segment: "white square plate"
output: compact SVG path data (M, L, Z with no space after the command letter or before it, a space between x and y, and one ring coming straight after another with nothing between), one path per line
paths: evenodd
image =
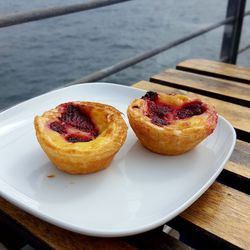
M146 91L120 85L104 83L91 83L89 84L76 85L50 92L24 102L5 111L0 114L0 195L21 208L32 214L49 222L69 230L89 235L110 237L130 235L146 231L161 225L165 223L180 213L194 202L213 183L231 154L235 144L236 136L233 128L224 118L219 117L217 128L211 135L193 150L183 155L169 157L152 153L141 146L132 130L128 130L127 140L109 167L105 170L93 174L73 176L59 171L51 163L37 142L33 125L34 116L39 115L63 102L74 101L95 101L112 105L122 112L127 123L126 112L127 106L135 98L140 98ZM54 178L48 177L54 174Z

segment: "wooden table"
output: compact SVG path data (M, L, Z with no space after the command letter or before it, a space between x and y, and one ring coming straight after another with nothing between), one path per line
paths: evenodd
M2 240L14 249L22 246L24 240L37 249L53 248L59 249L185 249L202 247L202 249L239 249L250 249L250 199L249 195L250 187L250 146L249 142L250 122L250 68L235 66L212 61L196 59L184 61L177 65L176 69L168 69L150 78L150 82L146 81L141 81L132 85L138 88L169 93L179 92L197 96L213 104L219 113L232 123L237 133L237 141L235 149L229 161L215 183L192 205L181 214L166 224L180 232L181 240L176 239L162 232L162 227L139 235L121 238L96 238L73 233L50 224L30 215L14 206L0 197L0 220ZM13 237L18 237L15 243ZM7 236L11 231L11 237Z

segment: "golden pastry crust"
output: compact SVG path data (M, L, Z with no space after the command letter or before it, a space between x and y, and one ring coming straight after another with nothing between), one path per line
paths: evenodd
M153 105L147 95L147 94L140 99L136 99L131 102L128 108L127 113L129 120L129 122L136 135L142 144L144 146L150 150L157 153L167 155L179 155L192 149L209 135L212 133L216 126L218 118L214 108L197 99L190 99L189 97L182 95L167 95L167 94L151 92L151 95L155 95L153 99L157 98L157 102L160 106L157 111L155 106L150 108L158 112L156 118L153 114L149 114L149 105ZM198 115L194 115L190 117L184 117L188 115L188 109L193 103L198 107L199 102L199 108L202 108L202 113ZM168 106L170 111L168 112Z
M84 174L98 171L109 166L115 155L119 150L125 141L127 134L127 126L120 113L118 110L111 106L104 104L92 102L72 102L70 103L62 104L46 112L41 116L36 116L34 120L34 124L38 141L50 160L57 168L71 174ZM62 122L63 112L69 105L78 109L82 110L89 116L86 118L76 117L76 114L69 114L69 118L64 118L70 122L73 119L77 125L75 127L67 124L65 126L65 121ZM91 125L86 124L87 130L81 129L81 123L79 126L78 122L85 119L92 121ZM87 138L86 141L81 141L72 137L69 139L68 133L73 133L80 137L78 138ZM56 124L57 127L54 126L50 124Z

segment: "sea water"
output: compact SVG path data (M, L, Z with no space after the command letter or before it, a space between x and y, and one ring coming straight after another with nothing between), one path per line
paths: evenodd
M225 18L227 0L191 0L187 1L165 0L135 0L129 2L78 13L48 19L0 29L0 109L17 103L63 85L87 75L97 70L107 67L120 61L168 43ZM148 80L150 76L167 68L173 67L176 63L189 58L204 58L218 60L224 27L220 27L210 32L142 62L102 80L119 84L129 85L142 79ZM3 15L27 11L38 8L44 8L84 2L79 0L55 0L51 1L25 0L0 0L0 15ZM241 47L248 44L250 40L249 17L246 17L243 28ZM238 63L249 67L250 55L250 49L239 56ZM250 4L248 1L246 10L250 8Z

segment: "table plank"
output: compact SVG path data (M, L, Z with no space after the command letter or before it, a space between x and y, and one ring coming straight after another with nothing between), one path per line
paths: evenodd
M168 69L164 71L151 77L150 80L152 82L161 84L190 91L224 100L249 107L250 107L250 85L239 83L237 82L210 77L183 71L172 69Z
M168 93L179 93L189 95L190 97L194 97L199 98L212 105L216 108L217 112L224 117L229 121L230 121L233 126L237 131L237 135L239 139L245 140L249 141L250 123L249 124L250 118L250 109L246 107L240 105L234 104L208 97L207 97L182 90L181 90L174 88L152 83L145 81L141 81L133 85L135 87L147 90L151 90L163 92Z
M237 140L234 151L233 152L230 158L230 159L225 166L223 171L218 178L218 182L219 181L248 194L250 194L250 143L242 142L244 141Z
M236 145L234 151L231 156L230 160L233 162L246 167L246 168L250 168L250 144L239 140L237 140ZM248 178L250 177L249 175Z
M248 195L239 191L226 186L217 182L215 182L198 200L180 215L184 219L215 236L229 242L238 247L245 249L249 248L250 244L250 209L249 211L250 203L250 199Z
M132 236L116 238L100 238L87 236L71 232L48 223L37 218L21 210L4 199L0 197L0 222L2 221L6 222L8 216L8 224L11 224L20 233L30 239L36 245L33 247L40 249L49 248L62 250L66 249L85 249L92 250L99 249L103 250L116 249L126 250L145 249L150 249L159 250L163 249L184 250L191 250L192 248L173 237L163 232L163 226L150 231Z
M250 143L242 142L244 141L237 140L234 151L233 152L229 160L224 167L224 169L218 178L219 181L248 194L250 194Z
M45 244L50 247L54 249L70 250L75 249L87 249L91 250L100 249L111 249L132 250L137 249L127 243L121 239L117 238L99 238L87 236L71 232L48 223L33 216L17 208L13 205L4 199L0 197L0 208L3 212L8 214L12 218L19 224L23 226L29 232Z
M233 152L230 158L229 164L228 164L226 168L227 170L235 172L235 173L250 179L250 144L239 140L237 140L234 151Z
M139 248L139 249L152 250L175 250L173 249L180 250L189 250L193 249L191 247L176 239L174 241L174 238L167 234L162 231L162 227L158 228L138 235L126 237L126 240L133 245Z
M179 63L176 67L176 69L200 74L214 77L219 78L235 81L246 83L250 84L250 68L240 66L231 64L202 59L190 59Z

